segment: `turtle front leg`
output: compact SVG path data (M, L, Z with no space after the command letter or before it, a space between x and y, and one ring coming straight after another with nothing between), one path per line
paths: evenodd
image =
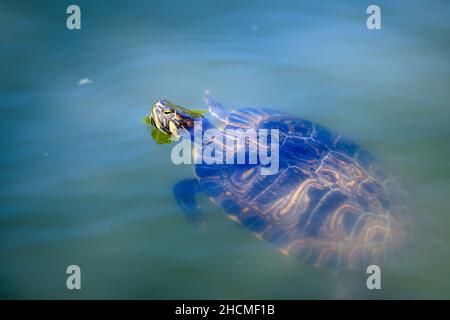
M219 125L223 125L222 126L227 124L228 111L218 102L210 95L209 91L206 91L204 97L205 103L207 104L209 112L209 115L211 115L213 119L219 122Z
M197 179L187 179L178 182L173 188L173 192L176 200L178 204L183 210L188 220L193 226L197 228L201 228L205 227L204 218L201 210L198 206L195 198L195 194L201 191L201 189Z

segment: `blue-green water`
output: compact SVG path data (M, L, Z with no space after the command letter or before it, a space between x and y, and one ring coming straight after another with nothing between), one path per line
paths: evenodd
M281 254L234 223L204 197L198 199L206 212L207 230L195 231L188 223L172 197L172 185L180 179L192 176L191 167L172 165L169 146L156 146L141 120L155 100L165 98L189 107L201 107L203 90L208 89L229 108L248 106L270 107L321 123L345 134L375 154L387 167L401 177L409 192L416 225L415 246L382 266L382 290L373 293L365 289L366 273L354 273L349 287L355 288L352 298L450 298L450 193L449 102L450 4L445 1L376 1L382 11L382 31L366 29L366 1L183 1L76 1L82 12L82 30L69 32L66 27L68 1L1 1L0 6L0 68L1 72L0 89L0 298L258 298L335 298L340 284L331 270L311 267ZM66 287L66 266L78 264L82 271L82 290L70 292ZM81 78L90 78L92 83L78 85Z

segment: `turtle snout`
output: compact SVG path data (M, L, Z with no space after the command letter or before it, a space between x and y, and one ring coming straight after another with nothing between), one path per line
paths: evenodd
M149 123L154 127L156 127L156 125L153 117L151 113L148 115Z

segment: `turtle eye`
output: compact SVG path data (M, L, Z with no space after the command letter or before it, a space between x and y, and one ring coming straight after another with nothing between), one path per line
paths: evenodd
M163 111L164 115L168 115L167 116L172 114L172 111L168 109L166 109Z

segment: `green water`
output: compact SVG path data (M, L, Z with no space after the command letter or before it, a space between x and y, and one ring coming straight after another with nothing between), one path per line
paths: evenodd
M365 26L367 2L233 1L124 1L76 1L82 11L82 30L66 30L66 1L1 1L0 6L0 74L0 169L0 298L84 298L171 299L176 298L287 299L339 297L339 286L352 288L349 298L450 298L450 193L449 94L450 6L447 1L377 1L382 11L382 30L369 31ZM169 146L157 146L142 121L153 101L164 97L187 107L203 107L202 94L207 88L230 109L245 106L268 107L318 122L347 135L372 152L401 178L409 194L416 229L414 246L382 265L382 291L367 291L365 272L354 273L342 284L330 269L310 267L283 255L231 221L204 197L198 198L206 214L207 228L202 233L191 228L172 197L172 186L178 180L192 176L192 167L172 165ZM69 291L66 287L66 266L78 264L82 271L82 290ZM77 82L86 77L93 81L83 86Z

